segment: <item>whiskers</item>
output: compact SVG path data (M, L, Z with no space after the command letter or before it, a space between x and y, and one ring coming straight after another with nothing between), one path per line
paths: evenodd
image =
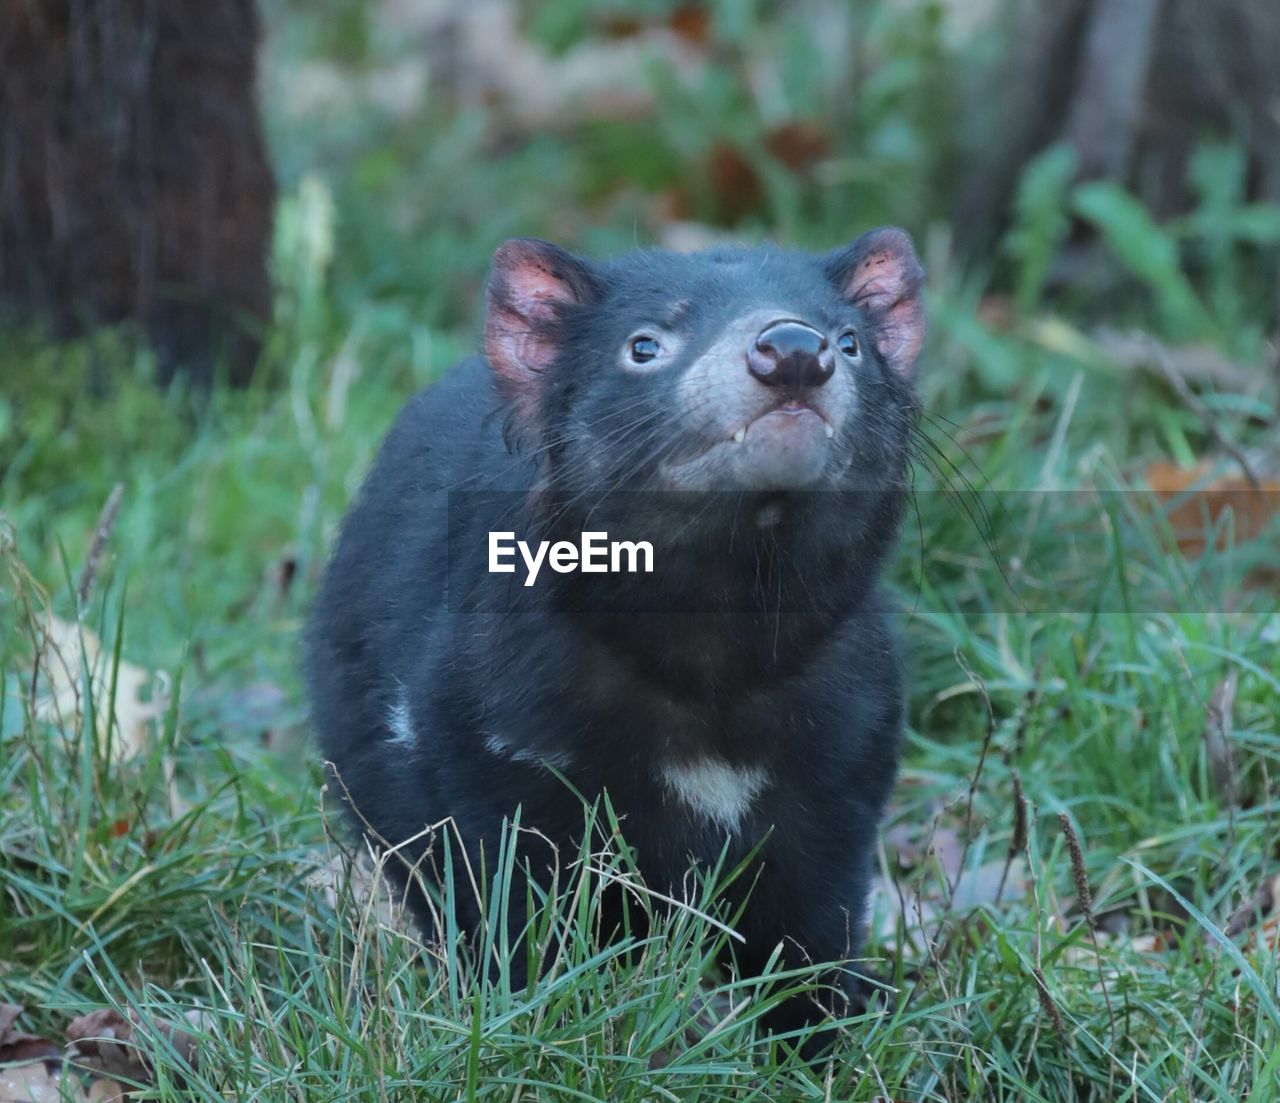
M893 448L897 442L889 438L906 439L906 494L915 517L918 546L918 565L916 595L917 608L922 595L926 557L925 526L919 498L921 487L916 471L921 471L935 484L930 492L939 494L971 528L1010 592L1014 591L998 542L996 520L1008 518L998 499L990 506L987 500L996 494L975 458L958 436L959 426L944 417L913 406L909 408L886 402L871 421L871 431L877 433L885 447ZM936 439L935 434L945 439L945 444Z

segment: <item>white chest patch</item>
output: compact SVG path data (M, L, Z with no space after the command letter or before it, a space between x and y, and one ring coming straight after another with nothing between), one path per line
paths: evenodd
M666 790L690 810L729 832L737 831L756 797L769 786L771 779L763 768L755 766L735 766L717 758L704 758L688 762L669 762L660 767L658 775Z
M413 746L416 740L408 698L408 690L401 686L396 699L387 714L387 725L391 735L391 741L408 746Z

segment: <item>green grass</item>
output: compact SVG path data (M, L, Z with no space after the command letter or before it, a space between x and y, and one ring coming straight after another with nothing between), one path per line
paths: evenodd
M903 992L896 1014L854 1024L834 1069L813 1071L774 1061L753 1031L765 994L707 1038L685 1037L706 965L723 933L691 912L678 915L632 957L590 943L593 877L572 871L534 939L559 948L555 972L529 994L477 982L463 960L372 922L361 894L340 894L336 913L307 880L330 861L323 811L334 809L306 745L280 736L303 721L296 670L296 632L337 519L410 380L361 381L335 425L324 418L334 364L318 368L301 356L285 389L215 397L203 410L132 380L105 402L72 408L60 430L26 440L32 456L5 476L5 508L18 548L62 615L98 509L115 480L125 484L124 505L85 622L127 660L171 671L180 703L146 755L123 763L105 761L85 733L33 719L29 705L31 633L16 601L6 615L0 839L0 979L6 998L27 1004L30 1026L55 1037L72 1013L109 1003L168 1020L200 1010L200 1067L182 1091L160 1082L161 1097L391 1098L412 1089L427 1098L545 1098L586 1099L803 1098L1212 1099L1267 1098L1279 1036L1274 955L1247 938L1226 944L1215 933L1275 861L1267 779L1277 771L1276 601L1265 591L1240 591L1233 613L1207 596L1196 566L1159 549L1160 523L1113 496L1046 500L1049 523L1037 528L1020 494L949 497L922 469L918 532L909 524L896 574L913 668L911 744L894 816L927 837L932 822L963 826L969 788L988 730L991 742L973 799L970 869L1004 858L1012 828L1014 769L1033 808L1028 854L1035 891L955 916L931 946L909 929L896 967ZM1043 449L1065 412L1032 387L1022 399L947 413L962 428L980 423L985 439L960 456L939 431L933 434L972 477L1011 487L1043 487ZM1234 730L1245 808L1222 808L1210 782L1202 741L1209 692L1230 668L1239 671ZM1090 380L1062 437L1060 468L1077 485L1113 486L1119 464L1095 445L1106 400ZM1080 828L1097 911L1125 914L1127 931L1105 937L1096 963L1081 921L1057 815L1065 809ZM271 710L272 745L242 715L249 686L281 687ZM1071 1043L1066 1049L1036 994L1036 961ZM8 552L6 592L41 600ZM282 593L270 569L287 556L299 562L296 582ZM970 513L990 506L990 554ZM918 870L930 902L946 897L937 876ZM1176 945L1151 951L1134 939L1158 931ZM1112 513L1116 538L1081 537ZM747 982L732 991L735 1005L753 994ZM1050 601L1056 587L1080 604Z
M756 1021L791 976L768 988L708 967L726 937L709 884L698 907L660 917L650 941L601 947L590 938L598 887L629 872L618 854L565 855L561 881L517 951L546 957L544 979L524 993L478 975L445 909L437 941L384 922L361 876L340 876L353 843L309 748L297 668L297 634L338 521L399 404L473 345L485 256L503 235L534 231L605 252L650 232L644 190L620 183L637 138L560 129L496 147L474 114L431 107L416 129L365 115L316 133L272 119L285 187L275 262L281 300L259 382L248 393L156 393L146 359L117 334L66 347L12 334L0 359L0 998L26 1005L25 1029L60 1039L72 1015L109 1004L157 1021L187 1020L198 1039L195 1070L155 1030L142 1030L159 1099L829 1100L1274 1100L1280 1092L1277 956L1259 933L1221 934L1231 914L1276 867L1273 778L1280 774L1280 617L1274 588L1243 585L1252 557L1276 562L1277 540L1193 561L1173 552L1165 521L1134 488L1151 460L1212 453L1207 427L1159 382L1116 366L1088 337L1095 320L1144 327L1169 342L1204 341L1249 364L1274 320L1252 277L1275 220L1233 198L1230 156L1210 149L1197 164L1207 200L1198 216L1160 227L1113 189L1073 190L1053 157L1030 169L1006 249L991 273L959 270L933 235L925 432L938 448L918 464L916 501L893 572L912 669L909 748L892 818L913 840L968 839L955 907L946 874L924 859L901 871L888 845L881 863L906 896L882 895L869 955L900 987L895 1011L851 1023L831 1065L806 1069L757 1036ZM763 200L734 232L827 246L886 216L925 230L941 212L929 181L946 176L940 121L908 78L942 49L928 19L886 8L866 22L870 54L884 53L848 133L887 167L920 169L902 197L875 174L825 184L767 173ZM33 709L34 614L75 618L73 588L101 506L118 481L124 501L82 622L117 660L168 672L173 700L143 755L117 762L100 752L91 725L42 720ZM725 21L726 58L716 96L669 88L655 170L680 176L721 132L751 146L765 125L743 92L740 64L762 45L758 27ZM1045 273L1072 211L1098 228L1124 279L1119 296L1046 295ZM1239 799L1230 807L1215 784L1204 738L1212 690L1233 670L1239 678L1231 723ZM1242 447L1273 444L1275 394L1225 395L1203 396ZM1096 950L1082 916L1059 812L1077 827L1100 930ZM1029 832L1009 889L998 903L988 882L1006 860L1015 823L1015 783L1029 802ZM426 193L438 196L405 234L386 217L387 204ZM272 46L279 67L316 46L302 18ZM1001 329L976 320L980 298L1008 290L1014 317ZM945 922L925 936L911 919L914 888ZM110 678L93 707L110 716Z

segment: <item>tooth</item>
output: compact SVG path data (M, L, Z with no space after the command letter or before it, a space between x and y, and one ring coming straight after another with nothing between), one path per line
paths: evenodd
M826 423L824 428L825 436L829 439L833 438L835 434L835 429L830 423Z
M741 443L744 441L746 433L746 429L745 426L737 429L733 436L733 441L736 443Z

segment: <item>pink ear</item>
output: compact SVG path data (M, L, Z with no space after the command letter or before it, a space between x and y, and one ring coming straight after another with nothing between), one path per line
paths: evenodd
M828 275L844 295L865 313L877 351L891 369L904 376L911 376L923 342L926 328L921 294L925 275L906 232L896 227L882 227L863 234L851 246L828 257L826 264Z
M535 239L511 239L498 248L494 256L487 291L486 354L502 392L514 401L521 417L536 419L546 372L554 363L558 350L561 323L566 307L587 301L593 290L591 273L586 264L552 244Z

